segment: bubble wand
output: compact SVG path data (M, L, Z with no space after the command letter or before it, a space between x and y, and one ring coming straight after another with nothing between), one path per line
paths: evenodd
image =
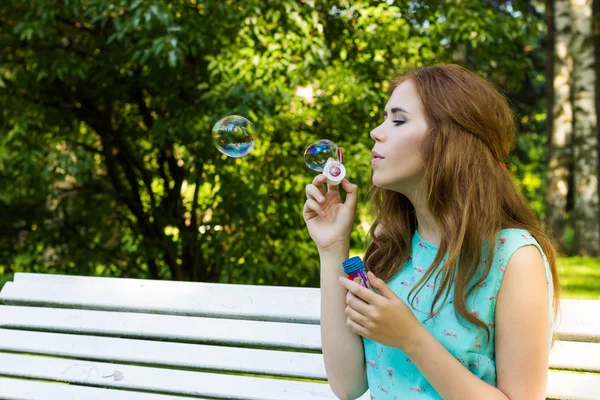
M334 158L329 158L323 170L323 174L327 177L327 183L330 185L339 185L345 177L346 170L343 164L343 153L341 148L337 148L337 160L332 159Z

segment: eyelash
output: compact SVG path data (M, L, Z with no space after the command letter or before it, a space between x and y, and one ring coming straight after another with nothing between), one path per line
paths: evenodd
M400 126L406 122L406 120L402 119L396 119L391 122L396 126ZM386 117L384 117L383 122L385 121ZM396 117L397 118L398 118L397 114Z

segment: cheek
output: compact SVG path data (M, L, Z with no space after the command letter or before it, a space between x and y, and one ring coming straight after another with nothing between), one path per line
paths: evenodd
M407 135L406 140L402 143L398 150L399 154L398 161L399 159L399 169L404 170L413 174L422 171L424 163L422 150L423 140L423 135L419 133L412 135Z
M393 152L394 156L374 168L373 183L377 186L388 188L395 183L407 183L421 177L424 169L424 162L420 147L420 140L407 140L399 144L398 148Z
M421 176L423 171L423 163L422 156L417 152L412 152L405 155L394 169L393 174L395 180L407 180L415 178Z
M422 146L422 139L421 135L413 134L405 136L402 141L398 142L394 154L395 161L394 166L396 170L408 172L422 169L423 165L423 158L421 146Z

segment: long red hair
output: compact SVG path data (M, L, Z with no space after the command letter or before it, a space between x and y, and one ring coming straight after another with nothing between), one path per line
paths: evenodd
M451 64L425 67L411 71L393 80L389 88L389 93L406 80L413 82L421 98L429 129L421 149L424 161L424 175L421 184L427 196L427 204L441 230L441 242L433 264L411 291L408 298L411 303L430 277L436 272L446 253L448 257L439 271L441 281L431 308L432 315L441 308L449 296L451 284L455 280L454 306L457 313L466 320L486 330L489 339L489 328L485 323L467 310L466 298L489 274L493 259L495 246L491 245L482 276L472 285L468 285L479 270L484 242L495 244L497 232L507 228L518 228L528 230L543 249L551 269L554 292L553 305L555 317L559 306L560 288L556 260L556 247L522 194L517 189L510 174L502 165L515 145L516 136L513 115L503 94L491 83L460 66ZM417 224L414 207L403 194L371 185L371 202L375 209L376 219L370 230L370 240L364 257L366 268L386 281L396 274L409 258L412 240Z

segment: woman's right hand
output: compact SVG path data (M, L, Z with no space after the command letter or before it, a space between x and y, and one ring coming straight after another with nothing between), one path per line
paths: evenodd
M303 216L311 237L321 252L327 251L339 245L348 246L356 212L358 186L349 182L346 178L342 180L342 188L347 192L346 201L342 204L338 185L329 185L325 186L327 179L325 175L321 174L316 176L312 183L306 186L306 200L303 211Z

